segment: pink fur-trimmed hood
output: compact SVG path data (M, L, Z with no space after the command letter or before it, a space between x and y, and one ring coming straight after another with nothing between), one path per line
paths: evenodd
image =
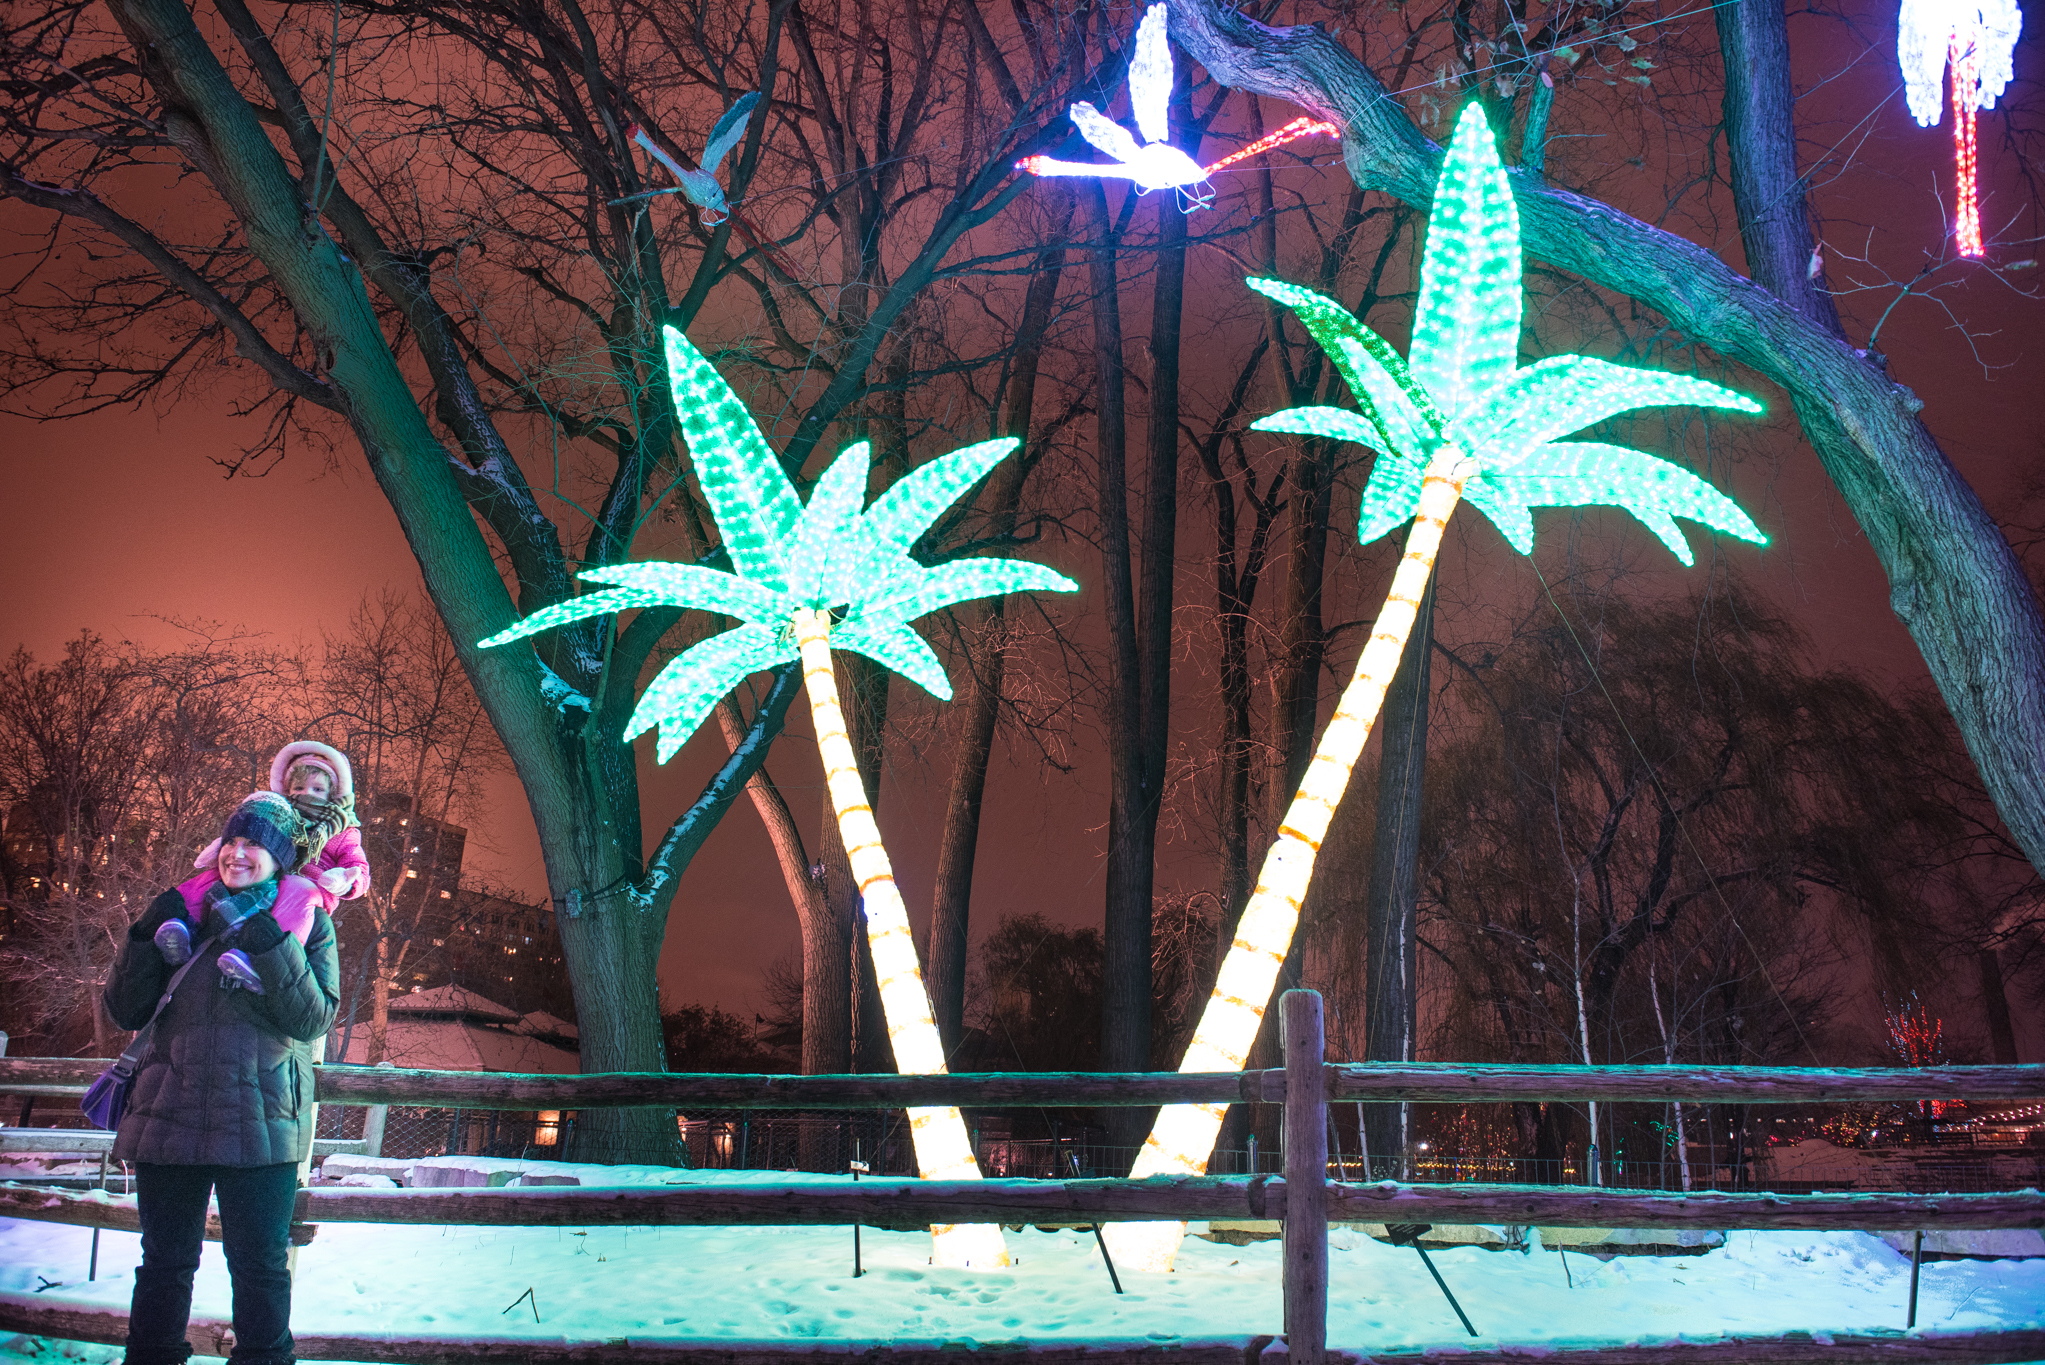
M284 746L273 760L270 779L270 790L280 794L285 794L286 778L293 763L303 759L312 759L331 770L335 781L334 799L344 801L352 799L354 793L351 764L344 754L331 746L313 740L300 740Z

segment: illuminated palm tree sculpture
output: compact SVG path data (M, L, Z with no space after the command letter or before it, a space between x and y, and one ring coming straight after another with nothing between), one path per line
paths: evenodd
M1381 613L1267 856L1180 1070L1239 1071L1244 1065L1293 937L1314 861L1411 632L1449 517L1460 500L1474 503L1521 554L1532 553L1534 506L1619 505L1636 515L1687 566L1693 558L1673 515L1758 543L1766 539L1746 514L1719 492L1678 466L1621 446L1555 439L1634 408L1688 403L1758 412L1754 401L1702 380L1618 366L1589 356L1560 356L1517 367L1522 305L1520 233L1512 194L1482 110L1473 101L1458 123L1437 184L1422 267L1410 363L1336 302L1296 285L1252 278L1251 287L1287 305L1338 366L1359 410L1315 406L1286 410L1255 423L1254 428L1359 442L1377 453L1360 511L1359 538L1366 544L1410 520L1413 525ZM1135 1176L1203 1171L1225 1114L1223 1105L1165 1106L1134 1166ZM1108 1230L1115 1260L1138 1269L1167 1270L1183 1232L1182 1223L1119 1223Z
M613 586L543 610L480 644L493 647L586 617L634 608L678 606L736 616L743 624L697 644L669 663L647 688L625 729L626 741L658 725L657 759L668 761L722 697L751 674L800 659L831 798L854 880L862 895L889 1038L902 1073L943 1073L947 1068L903 903L860 777L841 711L831 648L863 653L946 700L953 694L939 659L908 623L959 601L1024 590L1073 591L1077 584L1047 567L1021 561L972 557L926 568L910 552L929 524L1020 443L1012 438L982 442L934 459L898 481L868 509L869 445L849 445L821 475L804 505L747 410L710 363L679 331L665 328L670 377L682 431L735 572L696 565L641 563L586 570L581 578ZM912 1140L924 1178L973 1179L980 1174L960 1113L954 1108L911 1109ZM1008 1264L1000 1229L992 1224L935 1227L937 1265L987 1267Z

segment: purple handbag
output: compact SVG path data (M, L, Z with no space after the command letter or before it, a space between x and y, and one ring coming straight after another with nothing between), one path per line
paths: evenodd
M110 1131L117 1130L125 1110L136 1073L153 1037L154 1026L186 972L197 963L204 950L213 940L209 938L195 948L192 957L173 974L148 1022L139 1030L126 1050L91 1083L80 1102L80 1110L95 1127Z

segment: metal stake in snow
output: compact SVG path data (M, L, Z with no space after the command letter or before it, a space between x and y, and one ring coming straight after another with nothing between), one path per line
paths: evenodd
M1098 1222L1092 1225L1092 1231L1104 1260L1115 1294L1120 1295L1124 1292L1111 1254L1102 1233L1102 1226ZM1076 1179L1084 1178L1081 1168L1078 1153L1069 1153L1069 1159Z
M92 1234L88 1273L88 1282L96 1281L96 1270L101 1228L95 1224ZM109 1159L111 1148L102 1149L98 1183L98 1188L103 1194L106 1189ZM1914 1287L1913 1289L1913 1314L1914 1312Z
M858 1184L861 1174L869 1170L868 1164L861 1159L861 1140L855 1139L855 1147L854 1158L849 1165L853 1183ZM863 1274L861 1259L861 1226L855 1222L852 1229L853 1233L854 1263L853 1278L860 1278Z
M1914 1328L1918 1302L1920 1273L1924 1238L1923 1230L1918 1230L1914 1235L1912 1257L1912 1266L1909 1293L1908 1313L1906 1328Z
M1410 1245L1415 1249L1464 1327L1473 1338L1479 1335L1468 1319L1424 1249L1419 1242L1419 1238L1432 1228L1430 1224L1389 1224L1387 1228L1387 1235L1394 1245Z

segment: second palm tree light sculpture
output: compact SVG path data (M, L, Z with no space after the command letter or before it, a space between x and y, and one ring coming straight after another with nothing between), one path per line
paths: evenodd
M677 606L735 616L744 623L695 645L668 664L644 692L625 730L625 741L658 725L657 759L667 762L721 698L751 674L800 659L835 815L869 926L876 978L896 1061L904 1074L942 1073L947 1067L902 900L847 737L831 655L832 647L863 653L948 701L952 691L938 657L908 623L956 602L1021 590L1075 591L1077 584L1047 567L1022 561L970 558L927 568L910 550L929 524L1019 444L1015 439L990 440L949 453L918 467L866 508L870 455L865 441L848 446L821 475L804 505L745 407L709 362L680 332L664 328L674 400L695 469L735 572L675 563L639 563L586 570L580 577L612 587L542 610L480 644L490 648L590 616L655 606ZM912 1142L925 1179L973 1179L981 1174L961 1116L953 1107L910 1110ZM1008 1264L1001 1231L993 1224L934 1227L936 1264L985 1268Z
M1712 383L1565 355L1518 367L1523 268L1516 206L1482 109L1474 101L1464 112L1448 147L1431 211L1409 362L1335 301L1293 284L1253 279L1250 286L1290 307L1340 370L1359 408L1302 407L1263 418L1253 428L1361 442L1377 453L1360 511L1359 539L1366 544L1411 520L1406 547L1371 636L1284 818L1180 1069L1189 1072L1242 1070L1289 949L1319 848L1412 630L1448 519L1460 500L1474 503L1522 555L1532 553L1534 506L1618 505L1635 514L1686 566L1693 560L1674 515L1758 544L1766 539L1748 516L1727 498L1681 467L1625 447L1558 438L1632 409L1685 403L1758 412L1758 403ZM1203 1171L1220 1128L1224 1105L1166 1105L1134 1165L1133 1176ZM1185 1227L1177 1223L1120 1223L1108 1235L1115 1259L1127 1268L1168 1270Z

